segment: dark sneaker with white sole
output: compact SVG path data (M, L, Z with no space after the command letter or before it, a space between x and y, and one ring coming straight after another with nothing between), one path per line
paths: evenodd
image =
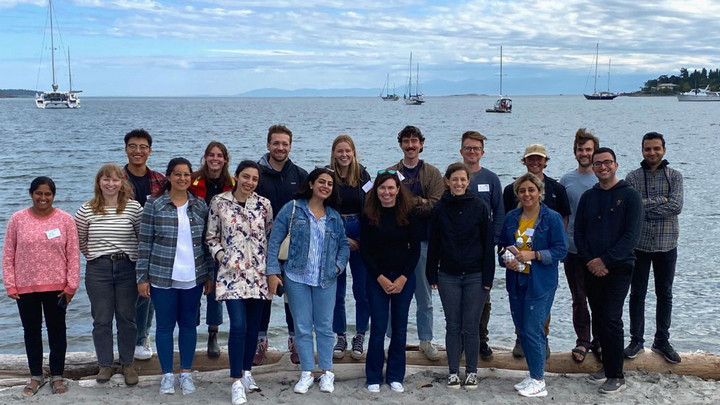
M603 394L613 394L618 393L626 389L626 386L624 378L609 378L599 387L598 391Z
M681 363L681 358L671 345L668 343L659 347L655 342L652 346L651 350L656 353L663 355L666 361L673 364Z
M603 383L606 379L604 368L601 368L600 370L594 373L589 374L588 376L588 380L594 383Z
M637 341L633 339L624 350L624 354L625 358L632 359L636 358L639 354L644 352L643 342Z

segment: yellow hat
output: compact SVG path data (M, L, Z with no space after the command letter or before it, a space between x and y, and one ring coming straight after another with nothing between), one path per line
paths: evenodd
M544 145L540 144L531 144L526 148L524 153L523 158L534 155L540 156L546 158L548 158L546 149Z

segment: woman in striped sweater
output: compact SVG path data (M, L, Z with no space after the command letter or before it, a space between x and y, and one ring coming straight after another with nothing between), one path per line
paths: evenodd
M87 260L85 284L90 301L93 320L93 339L99 366L99 374L95 377L98 382L106 382L112 377L113 353L113 317L116 322L119 359L126 385L135 385L138 381L138 376L133 366L133 357L137 328L135 320L135 307L138 295L136 282L135 265L137 259L138 237L142 208L138 202L129 198L132 194L130 186L126 181L121 167L111 162L102 166L95 177L93 198L81 206L75 216L78 232L80 249Z

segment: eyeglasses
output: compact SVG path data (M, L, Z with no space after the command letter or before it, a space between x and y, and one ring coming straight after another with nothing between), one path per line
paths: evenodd
M603 161L597 161L592 163L592 166L596 168L599 168L603 166L608 167L612 167L612 164L616 162L612 160L605 160Z
M474 146L476 147L470 146L464 146L462 147L463 151L470 152L470 151L475 152L479 152L483 150L483 147L479 146Z
M126 146L129 150L134 151L140 149L138 150L145 152L149 150L151 148L147 145L143 144L140 145L136 144L129 144Z
M394 170L380 170L376 173L379 175L386 174L394 175L398 172Z

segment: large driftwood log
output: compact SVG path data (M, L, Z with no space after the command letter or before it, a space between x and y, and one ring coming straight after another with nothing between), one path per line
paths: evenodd
M695 376L705 379L720 380L720 356L701 353L681 354L682 362L678 364L669 364L661 356L648 351L631 360L625 360L624 367L626 371L637 370ZM570 353L552 353L546 364L546 371L554 373L589 373L597 371L602 365L589 354L583 363L577 364L572 359ZM90 378L98 372L95 354L90 352L67 353L65 377L75 379ZM23 355L0 355L0 378L24 378L29 376L27 369L27 358ZM515 370L527 370L526 360L513 358L510 352L496 349L492 359L479 361L479 367ZM298 366L290 362L288 353L272 350L268 350L264 365L253 368L259 372L268 369L280 371L296 371ZM204 351L197 351L193 363L194 371L210 371L230 368L226 347L219 358L208 358ZM406 355L408 365L423 366L447 366L445 351L441 351L441 359L437 361L430 361L413 346L409 346ZM135 361L135 367L140 375L160 375L161 371L158 359L155 355L150 359L143 361ZM353 360L348 353L343 359L334 359L334 364L363 364L365 359ZM179 354L175 352L175 366L179 366ZM115 372L120 373L120 367L116 366Z

